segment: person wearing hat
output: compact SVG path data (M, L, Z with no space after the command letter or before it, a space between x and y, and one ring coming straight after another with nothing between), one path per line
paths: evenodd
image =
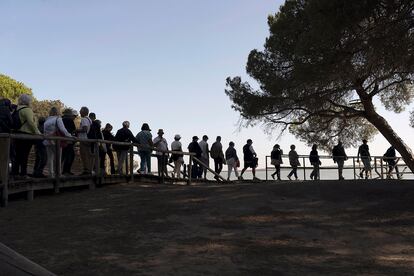
M137 141L140 146L138 149L138 153L139 153L141 159L139 173L144 174L146 173L151 174L151 155L153 144L151 130L148 124L147 123L143 123L141 130L136 136Z
M75 158L74 143L70 142L68 142L66 146L62 150L62 174L65 175L74 175L71 171L72 166ZM76 135L76 126L74 122L74 121L77 116L77 111L68 108L63 111L63 113L62 120L65 127L68 132L72 135Z
M181 178L181 165L184 163L183 158L183 154L173 153L171 157L174 163L174 166L173 177ZM180 141L181 137L178 133L174 136L174 140L171 144L171 150L173 151L182 152L182 145Z
M156 152L158 163L158 175L160 176L165 175L163 176L168 176L167 163L168 165L168 153L164 153L162 152L168 151L168 144L165 138L163 137L164 133L163 129L159 129L157 133L159 135L158 136L154 138L153 143L154 147L158 150Z
M200 147L202 151L201 157L200 160L202 163L208 167L209 167L209 155L210 151L209 150L209 146L207 142L209 138L208 137L207 135L204 135L202 139L203 140L199 142ZM207 168L203 166L202 168L204 177L205 180L206 178L207 172Z
M189 144L188 149L190 153L194 153L196 158L199 159L200 159L202 154L202 150L198 142L199 138L197 136L193 136L192 140L193 141ZM191 170L191 174L192 178L196 179L197 178L201 178L202 174L203 170L202 172L201 166L198 162L194 160Z
M371 170L371 166L370 161L371 163L371 158L369 150L369 146L367 145L367 141L368 140L364 139L362 140L363 144L359 147L357 157L357 161L359 164L359 158L361 155L361 159L364 167L360 173L360 178L363 178L364 170L365 172L365 178L368 179L368 177L370 174Z

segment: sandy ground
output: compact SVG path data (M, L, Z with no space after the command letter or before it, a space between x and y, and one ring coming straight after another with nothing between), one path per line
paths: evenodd
M258 184L215 185L188 187L128 184L100 188L94 191L82 190L64 192L57 196L43 195L30 202L22 200L11 201L9 207L0 209L1 233L1 242L59 275L414 275L414 182L349 182Z

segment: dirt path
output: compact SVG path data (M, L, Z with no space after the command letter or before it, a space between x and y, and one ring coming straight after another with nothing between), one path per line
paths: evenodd
M378 182L356 183L350 181L341 184L337 182L272 184L245 184L226 186L177 187L152 185L132 185L110 186L91 191L86 190L66 192L56 196L39 196L33 202L12 201L9 208L0 209L1 233L1 242L55 273L59 275L406 275L414 273L414 182L395 183Z

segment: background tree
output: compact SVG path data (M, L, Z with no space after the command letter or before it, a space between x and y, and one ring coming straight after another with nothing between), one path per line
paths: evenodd
M37 118L43 117L46 118L49 116L49 112L52 107L56 107L60 110L61 114L65 108L68 108L59 100L43 100L39 101L35 99L32 105L33 111L35 114Z
M26 86L21 82L19 82L5 75L1 74L0 75L0 97L6 98L10 99L13 103L17 103L17 100L21 94L26 94L32 95L32 90Z
M261 88L254 89L239 77L228 78L226 93L233 102L233 106L249 124L263 123L270 126L281 127L283 131L290 130L296 137L309 143L317 142L330 149L335 138L340 138L346 146L354 145L364 137L370 139L377 130L398 150L409 167L414 172L414 160L411 150L393 130L384 118L377 113L374 104L381 103L388 110L400 113L413 98L414 46L414 2L410 0L287 0L276 15L268 18L270 35L266 40L263 51L253 50L248 57L247 73L257 81Z

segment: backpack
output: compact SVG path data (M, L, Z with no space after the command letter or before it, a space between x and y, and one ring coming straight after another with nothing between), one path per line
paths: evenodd
M13 112L11 116L12 116L12 130L17 131L28 121L21 122L20 115L19 116L20 111L29 107L23 107L19 109L18 109Z

